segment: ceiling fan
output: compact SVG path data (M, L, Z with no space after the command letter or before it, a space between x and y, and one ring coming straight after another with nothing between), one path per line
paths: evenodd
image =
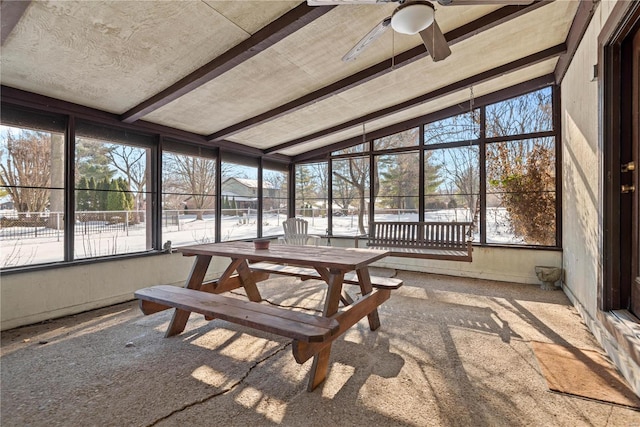
M307 0L308 6L348 5L365 4L400 3L391 16L384 19L367 34L341 59L346 62L354 60L363 50L379 37L390 27L398 33L413 35L419 33L428 52L434 61L440 61L452 54L447 42L434 17L435 8L431 1L419 0ZM442 6L473 5L499 4L510 5L524 5L530 3L534 0L436 0Z

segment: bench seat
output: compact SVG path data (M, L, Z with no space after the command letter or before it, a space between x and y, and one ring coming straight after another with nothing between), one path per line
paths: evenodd
M456 222L371 222L370 227L370 233L367 237L367 247L374 249L382 249L390 251L392 256L461 261L472 262L472 243L468 236L471 231L472 223ZM360 238L356 237L355 244L358 248Z
M367 246L372 249L387 250L391 252L391 256L402 257L424 258L431 259L456 260L463 261L471 261L471 256L468 250L444 249L428 249L422 248L400 247L376 246Z
M304 313L221 295L168 285L159 285L138 290L134 294L136 298L140 300L140 308L144 314L150 314L156 312L159 305L202 314L209 318L217 318L244 326L279 335L303 342L324 342L337 334L340 326L337 320L312 315Z
M260 262L248 265L253 272L264 272L299 277L303 279L321 279L321 277L315 269L295 266L278 264L267 262ZM371 283L374 288L385 289L396 289L403 285L403 281L399 279L371 276ZM356 272L350 272L344 275L344 283L359 285L358 278Z

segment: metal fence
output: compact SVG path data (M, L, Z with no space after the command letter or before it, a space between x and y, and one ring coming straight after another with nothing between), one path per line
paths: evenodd
M0 240L16 240L30 238L36 238L53 237L61 240L64 233L64 216L62 212L27 212L5 211L0 213ZM144 227L145 211L85 211L76 213L75 222L75 234L85 235L114 232L121 232L128 233L130 229Z

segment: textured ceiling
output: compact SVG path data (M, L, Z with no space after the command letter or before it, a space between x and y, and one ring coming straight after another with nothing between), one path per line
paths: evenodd
M392 12L397 4L367 5L340 5L311 18L314 9L299 1L62 1L32 1L2 46L1 84L123 116L150 99L159 99L158 105L129 120L138 119L206 136L236 125L240 128L224 134L224 140L264 150L295 140L301 143L276 151L293 156L363 134L360 118L373 115L364 125L368 132L455 105L468 105L471 89L463 86L413 105L411 100L471 79L474 96L480 96L554 72L558 58L546 58L530 65L481 79L476 76L566 42L579 1L553 1L483 31L473 31L470 37L451 44L452 55L439 63L426 56L408 64L385 68L374 77L356 85L359 75L379 63L408 50L421 48L421 37L395 34L390 30L372 44L354 62L344 63L340 58L373 27ZM453 34L487 16L500 12L501 5L442 7L436 3L436 19L444 34ZM168 98L162 94L209 67L215 68L225 55L231 55L235 49L244 49L245 57L234 57L224 70ZM306 23L273 39L277 25L298 25L288 17L295 13L305 14ZM316 91L326 94L317 100L310 98L294 109L287 106ZM411 104L392 114L377 114L407 101ZM340 85L338 91L325 91L328 85ZM243 42L257 46L244 48ZM266 113L269 118L255 118Z

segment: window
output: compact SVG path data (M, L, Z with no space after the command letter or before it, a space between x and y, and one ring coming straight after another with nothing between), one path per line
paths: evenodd
M51 262L63 261L65 236L64 229L64 206L65 202L64 183L65 148L64 121L59 118L30 114L28 118L21 112L3 109L2 120L0 129L0 268L12 267Z
M479 146L466 146L425 151L425 221L468 222L478 223L478 217L480 209L479 184L480 179L479 168ZM473 239L479 242L479 233Z
M482 244L494 244L559 247L557 228L558 214L556 158L557 136L553 121L553 87L547 87L492 104L477 107L472 111L427 123L372 141L373 153L367 152L367 143L333 152L331 188L333 235L353 235L367 233L369 209L374 209L376 221L395 221L472 222L473 241ZM422 152L410 150L420 142L418 136L423 136ZM372 159L375 165L375 171L369 171Z
M279 235L283 233L282 225L282 221L286 220L288 211L288 171L276 170L263 168L263 200L262 223L262 236L269 236Z
M78 123L76 134L75 167L75 215L74 258L78 259L138 252L152 249L151 203L147 203L150 197L147 187L150 182L150 167L148 167L154 138L86 123Z
M173 246L281 235L281 221L292 211L309 222L311 234L352 236L366 234L372 211L377 221L473 221L475 243L559 247L558 232L559 211L557 158L558 138L553 119L556 87L548 87L442 119L416 126L414 120L406 130L332 152L330 160L296 165L292 181L286 165L263 158L261 174L259 159L168 138L164 134L130 130L137 125L93 123L78 116L70 117L3 104L0 116L0 268L13 268L159 250L169 239ZM295 209L289 206L290 190L295 194ZM65 134L74 135L75 141L65 141Z
M461 141L467 141L477 140L480 136L480 110L476 109L473 113L469 112L451 117L424 125L424 140L427 145L451 143Z
M555 143L553 137L487 144L487 219L487 243L513 243L552 246L556 243Z
M359 153L363 153L369 151L369 144L367 143L362 143L357 145L333 152L332 155L335 156L345 154Z
M519 135L553 130L552 97L552 91L550 87L487 106L486 109L486 134L487 138Z
M295 196L295 215L308 221L310 234L323 235L327 232L328 228L327 211L328 213L328 165L326 162L314 163L296 165Z
M247 159L226 154L222 159L221 210L222 217L221 224L221 241L257 238L258 198L258 166L250 164Z
M332 211L333 235L347 235L352 236L365 234L368 230L369 216L370 184L370 156L352 157L342 159L333 159L332 164L332 193L333 207Z
M406 147L418 146L419 142L419 128L413 128L408 130L380 138L373 141L375 151Z
M375 157L377 177L375 204L375 221L418 221L419 197L419 156L419 152L404 152L406 153L380 155Z
M211 150L194 148L189 151L182 147L182 152L164 150L162 157L162 238L163 242L171 241L172 246L181 246L190 244L209 243L215 242L216 222L216 162L215 153ZM165 144L176 150L180 148L178 144Z

